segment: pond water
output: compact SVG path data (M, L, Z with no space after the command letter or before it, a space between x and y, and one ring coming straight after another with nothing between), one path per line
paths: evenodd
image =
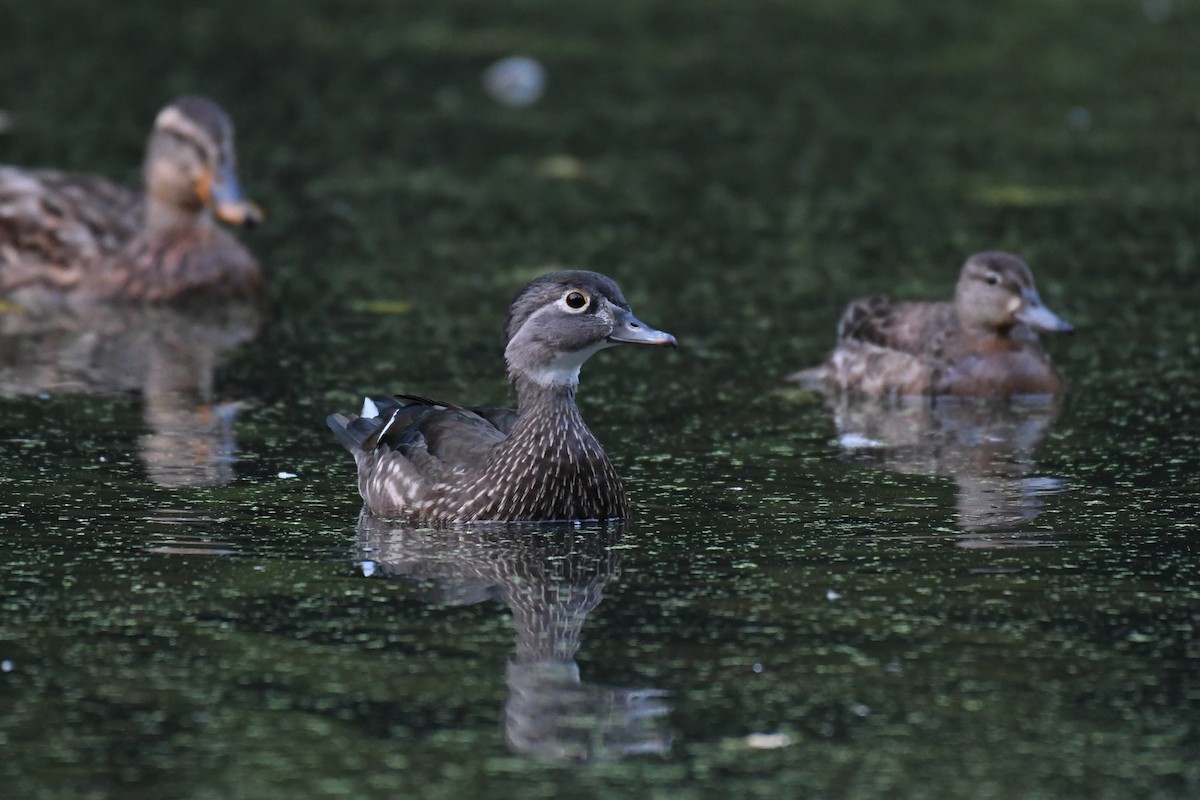
M5 797L690 797L1183 798L1200 796L1200 331L1197 327L1200 133L1197 7L1183 2L752 2L334 4L314 1L121 8L56 1L0 9L0 162L88 170L133 182L148 124L163 101L185 90L216 96L236 119L243 187L267 209L267 225L240 236L263 260L271 289L264 309L112 309L39 318L6 305L0 318L0 782ZM476 403L506 400L499 336L508 299L530 277L567 264L616 277L642 319L679 337L680 351L609 350L583 368L580 407L626 479L636 513L618 530L584 524L431 531L360 519L351 460L323 425L327 412L354 410L362 394L401 391ZM824 357L844 302L866 292L946 298L966 254L1008 248L1030 261L1045 302L1078 330L1047 344L1071 385L1061 405L840 407L788 388L782 377ZM514 53L539 59L546 92L534 105L503 106L482 85L489 64Z

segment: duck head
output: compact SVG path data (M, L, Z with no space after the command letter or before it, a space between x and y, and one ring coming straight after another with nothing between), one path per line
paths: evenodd
M592 355L600 350L620 344L638 344L677 347L676 337L642 323L632 312L621 290L613 280L599 273L587 271L565 271L548 274L536 279L519 292L510 305L505 329L506 347L505 353L510 379L522 378L544 387L577 387L580 367Z
M262 211L242 194L237 178L233 123L221 107L209 99L197 96L182 96L158 113L148 144L143 169L143 174L150 211L166 218L193 216L207 208L219 219L231 225L250 226L263 221Z
M974 329L1004 331L1022 323L1041 332L1072 332L1073 327L1045 306L1038 294L1030 268L1022 259L1011 253L1000 251L988 251L972 255L963 266L956 289L954 304L957 315L964 326Z

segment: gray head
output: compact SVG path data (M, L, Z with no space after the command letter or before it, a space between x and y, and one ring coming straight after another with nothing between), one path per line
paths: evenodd
M960 321L967 327L988 330L1006 330L1019 323L1027 325L1036 330L1048 332L1071 332L1073 327L1048 309L1042 302L1035 286L1031 270L1022 259L1011 253L1000 251L987 251L972 255L963 265L956 289L954 305Z
M160 111L156 118L143 165L143 175L149 201L185 213L196 214L208 206L221 221L236 225L252 225L262 221L262 211L242 195L237 179L233 124L221 107L211 100L198 96L182 96Z
M522 377L542 386L576 386L581 365L596 351L622 343L635 344L677 346L674 336L645 325L635 317L617 284L605 275L588 271L563 271L541 276L522 289L511 303L505 329L506 346L505 355L511 379Z

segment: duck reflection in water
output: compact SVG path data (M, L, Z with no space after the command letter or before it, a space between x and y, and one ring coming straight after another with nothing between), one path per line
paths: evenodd
M670 709L663 690L614 688L583 682L574 658L581 645L581 632L589 614L601 603L604 588L617 575L622 553L613 548L623 531L593 523L473 527L468 530L423 530L383 520L364 511L358 523L358 543L364 574L415 579L430 585L426 601L437 605L469 605L490 600L506 604L513 616L517 647L506 668L507 695L504 724L507 743L516 752L542 758L576 762L608 761L636 754L668 752L672 741L667 718Z
M0 315L0 394L11 397L45 394L142 394L147 433L139 438L138 452L150 479L163 487L217 486L232 481L236 446L232 427L239 405L215 401L214 374L227 351L255 337L259 324L259 310L249 303L202 307L131 307L96 305L87 307L31 310L14 308Z
M957 526L972 536L959 543L967 547L996 547L1029 545L1027 524L1041 513L1044 496L1063 491L1063 480L1038 475L1034 454L1060 412L1060 403L1051 399L1005 402L981 402L949 400L898 403L843 396L828 399L839 435L839 442L848 461L905 474L944 476L956 481Z

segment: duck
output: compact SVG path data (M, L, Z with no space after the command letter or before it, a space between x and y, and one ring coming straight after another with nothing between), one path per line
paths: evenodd
M838 342L823 364L789 375L788 379L807 388L872 397L920 396L1004 399L1019 396L1060 396L1067 388L1063 377L1041 344L1037 333L1070 333L1074 328L1042 303L1029 265L1014 253L987 250L970 256L961 268L952 302L899 301L882 294L855 299L847 306L838 324Z
M622 520L630 514L623 482L597 439L584 422L575 401L582 363L599 351L620 344L677 347L676 337L641 322L633 313L618 284L603 274L579 269L548 273L527 284L511 301L504 329L506 371L517 400L515 409L492 406L463 407L414 395L365 400L361 414L330 414L326 423L356 461L359 491L366 509L376 516L429 524L566 520Z
M243 245L213 221L248 227L262 222L262 210L243 195L237 176L233 123L217 102L195 94L175 98L156 115L142 166L143 193L94 175L0 166L0 293L17 303L79 297L149 302L168 302L208 295L249 299L259 296L264 285L257 261Z

